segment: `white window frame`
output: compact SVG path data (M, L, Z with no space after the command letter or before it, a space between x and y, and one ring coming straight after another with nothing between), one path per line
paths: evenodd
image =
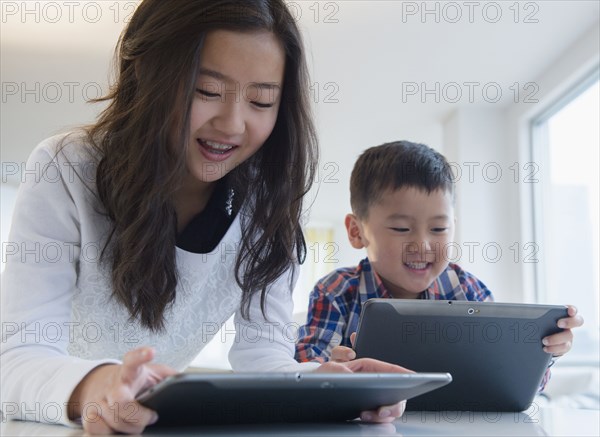
M544 110L532 118L529 124L530 144L529 152L533 162L548 163L549 159L547 121L599 81L600 71L600 65L595 65L593 69L589 70L575 84L557 98ZM534 240L538 242L543 242L545 238L544 233L543 200L545 195L541 184L530 184L531 212L531 223ZM545 303L546 296L543 291L546 287L546 269L544 263L535 263L532 268L535 301L539 303ZM568 359L570 365L598 365L598 357L591 353L585 357L580 356L575 359ZM541 165L539 176L540 180L550 180L548 165Z

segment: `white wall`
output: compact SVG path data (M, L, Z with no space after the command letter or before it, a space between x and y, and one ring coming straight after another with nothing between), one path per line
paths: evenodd
M535 24L514 23L508 9L500 23L490 23L476 15L474 23L433 22L434 16L403 16L402 2L337 2L337 12L321 3L318 18L313 3L295 2L306 41L315 92L315 107L322 150L317 181L307 200L310 222L333 227L338 250L330 269L355 264L365 254L349 247L342 220L350 208L348 183L353 163L364 149L387 141L405 139L424 142L446 154L463 172L458 184L458 217L457 236L463 253L459 261L483 279L501 299L528 300L532 288L527 266L509 261L515 254L512 243L525 244L533 239L520 224L529 219L520 214L528 204L526 185L510 183L515 170L509 168L514 162L521 166L528 161L526 139L519 136L529 113L533 113L590 63L598 42L597 6L587 2L540 2ZM39 14L7 16L2 28L2 113L0 135L3 181L16 187L20 178L12 173L13 165L22 166L33 147L42 139L67 127L92 122L103 106L86 104L86 97L97 97L97 89L107 90L113 48L132 6L128 1L115 17L116 10L102 3L102 19L96 22L80 17L81 9L76 9L73 22L45 23L42 7ZM486 105L478 94L475 102L435 102L420 95L403 102L401 91L404 83L424 81L426 88L452 81L459 83L470 80L501 83L505 96L501 102ZM510 85L514 80L522 84L534 80L539 86L539 104L510 104ZM503 172L499 183L486 182L482 171L486 165L492 177L496 162ZM574 44L569 42L596 20L596 26ZM495 243L503 250L501 259L493 263ZM326 88L327 83L337 86L332 102L324 98L335 88ZM337 22L324 22L328 12ZM10 213L3 212L4 228ZM62 97L52 99L57 89Z
M539 88L534 103L525 103L523 98L507 107L495 108L462 108L453 112L444 123L444 149L449 160L454 163L461 173L457 181L457 241L463 250L460 264L476 274L496 295L496 300L534 302L533 263L525 262L527 255L533 255L533 238L531 208L532 203L530 178L534 171L530 149L529 124L532 118L540 114L562 94L579 82L600 61L600 28L597 23L558 57L535 81ZM496 262L497 248L501 248L502 254ZM468 245L478 245L469 253ZM534 177L539 179L539 173ZM483 250L487 245L488 251Z
M600 63L600 27L597 22L567 50L563 52L549 68L536 79L540 89L538 97L539 102L533 105L521 102L508 108L506 120L507 145L510 159L523 163L532 161L530 146L530 123L532 119L540 114L571 88L575 86L596 66ZM522 241L534 241L533 228L533 220L530 207L533 201L530 186L526 184L519 184L512 187L510 191L508 208L516 212L511 216L511 226L520 237ZM534 266L530 264L518 264L515 269L516 280L522 285L524 290L523 299L527 301L534 301Z
M513 253L516 249L514 243L521 244L511 228L509 216L513 213L507 209L509 186L514 183L510 160L506 156L505 114L502 109L480 109L468 108L455 111L445 122L445 145L446 155L455 172L456 182L457 211L456 236L457 249L454 251L457 263L467 270L472 272L491 289L497 300L511 301L520 300L520 284L514 282L514 262Z
M513 183L511 165L528 163L527 121L599 59L598 2L543 1L535 2L540 8L537 24L515 23L507 10L501 23L490 23L477 16L475 23L425 22L417 16L404 21L401 12L402 2L330 2L338 5L337 23L324 23L324 3L320 2L321 18L315 22L313 2L297 2L303 13L300 23L306 35L313 80L322 96L315 106L322 149L318 180L309 196L311 222L333 226L339 251L330 269L354 264L365 255L348 246L342 219L349 210L348 180L356 157L366 148L388 141L406 139L426 143L446 154L463 172L458 184L457 236L463 252L460 262L484 281L500 300L532 300L531 273L523 263L513 261L515 241L521 246L533 240L527 225L528 187L523 183ZM2 107L0 125L0 150L4 172L6 163L23 164L31 150L42 139L66 127L91 122L103 106L85 104L85 97L96 97L95 84L106 90L113 47L124 24L125 9L115 21L106 1L103 19L95 24L77 18L74 23L52 23L9 17L1 24L2 64ZM401 92L403 83L424 81L431 85L474 80L499 82L507 96L495 105L484 102L432 102L417 98L403 102ZM509 86L514 82L522 84L533 81L539 85L538 104L511 103ZM483 179L482 167L497 162L503 173L496 184ZM497 242L503 255L496 263L484 259L483 245ZM324 102L326 82L339 86L336 103ZM53 83L57 83L63 96L55 102L41 91L52 92ZM2 181L16 186L19 176L3 173ZM2 226L4 230L8 215L3 187ZM470 262L466 244L477 243ZM475 179L470 182L468 162L472 163ZM12 94L12 84L18 84L17 94ZM70 99L68 82L75 92ZM493 165L486 176L494 177ZM494 256L492 245L486 255ZM500 2L506 8L513 2ZM38 86L40 91L27 94Z

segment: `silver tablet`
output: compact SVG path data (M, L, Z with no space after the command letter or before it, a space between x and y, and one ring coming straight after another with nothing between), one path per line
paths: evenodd
M558 319L567 317L567 307L561 306L483 302L414 300L397 299L371 299L365 303L361 313L355 346L357 357L369 357L397 364L418 372L450 372L454 382L439 390L417 397L407 403L408 410L519 411L527 409L535 396L552 357L543 351L542 338L562 330L556 326Z
M166 379L137 397L140 403L158 412L159 419L156 425L203 425L282 422L315 422L351 420L358 417L361 411L374 410L383 405L391 405L448 384L453 379L446 373L422 374L365 373L345 374L297 373L230 373L226 374L180 374Z

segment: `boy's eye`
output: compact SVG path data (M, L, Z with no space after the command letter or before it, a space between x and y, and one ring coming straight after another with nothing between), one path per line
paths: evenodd
M401 228L393 227L391 228L393 231L400 232L408 232L409 230L409 228Z
M439 227L437 228L433 228L432 231L438 233L439 233L447 231L448 228L443 227Z
M200 94L206 97L212 98L217 97L221 96L220 95L216 93L212 93L204 90L200 88L197 88L196 91Z
M274 103L263 103L254 101L250 102L255 106L259 108L269 108L273 107Z

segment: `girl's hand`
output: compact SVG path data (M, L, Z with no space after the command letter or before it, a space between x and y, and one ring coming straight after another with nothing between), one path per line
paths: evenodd
M584 321L582 316L577 314L577 308L568 304L568 313L569 317L558 320L557 326L564 329L563 331L546 337L541 340L544 345L543 351L551 354L556 357L561 356L568 352L571 349L573 340L573 334L571 330L573 328L579 327L583 325Z
M121 365L111 364L100 366L91 371L79 384L74 391L69 402L71 407L70 419L81 417L84 430L90 434L112 434L116 432L132 434L140 434L146 426L155 423L158 419L158 414L135 401L136 396L142 391L154 385L166 377L178 373L167 366L156 364L149 364L154 356L154 349L147 347L142 347L130 351L126 354Z
M380 373L414 373L413 371L396 365L368 358L362 358L355 361L356 355L353 349L343 346L338 346L333 348L330 361L323 364L315 371L320 372L331 372L352 373L357 372ZM406 406L406 400L391 406L382 406L376 411L366 411L362 412L360 417L362 421L377 423L386 423L391 422L402 415ZM353 345L355 341L356 333L352 333L350 338Z

